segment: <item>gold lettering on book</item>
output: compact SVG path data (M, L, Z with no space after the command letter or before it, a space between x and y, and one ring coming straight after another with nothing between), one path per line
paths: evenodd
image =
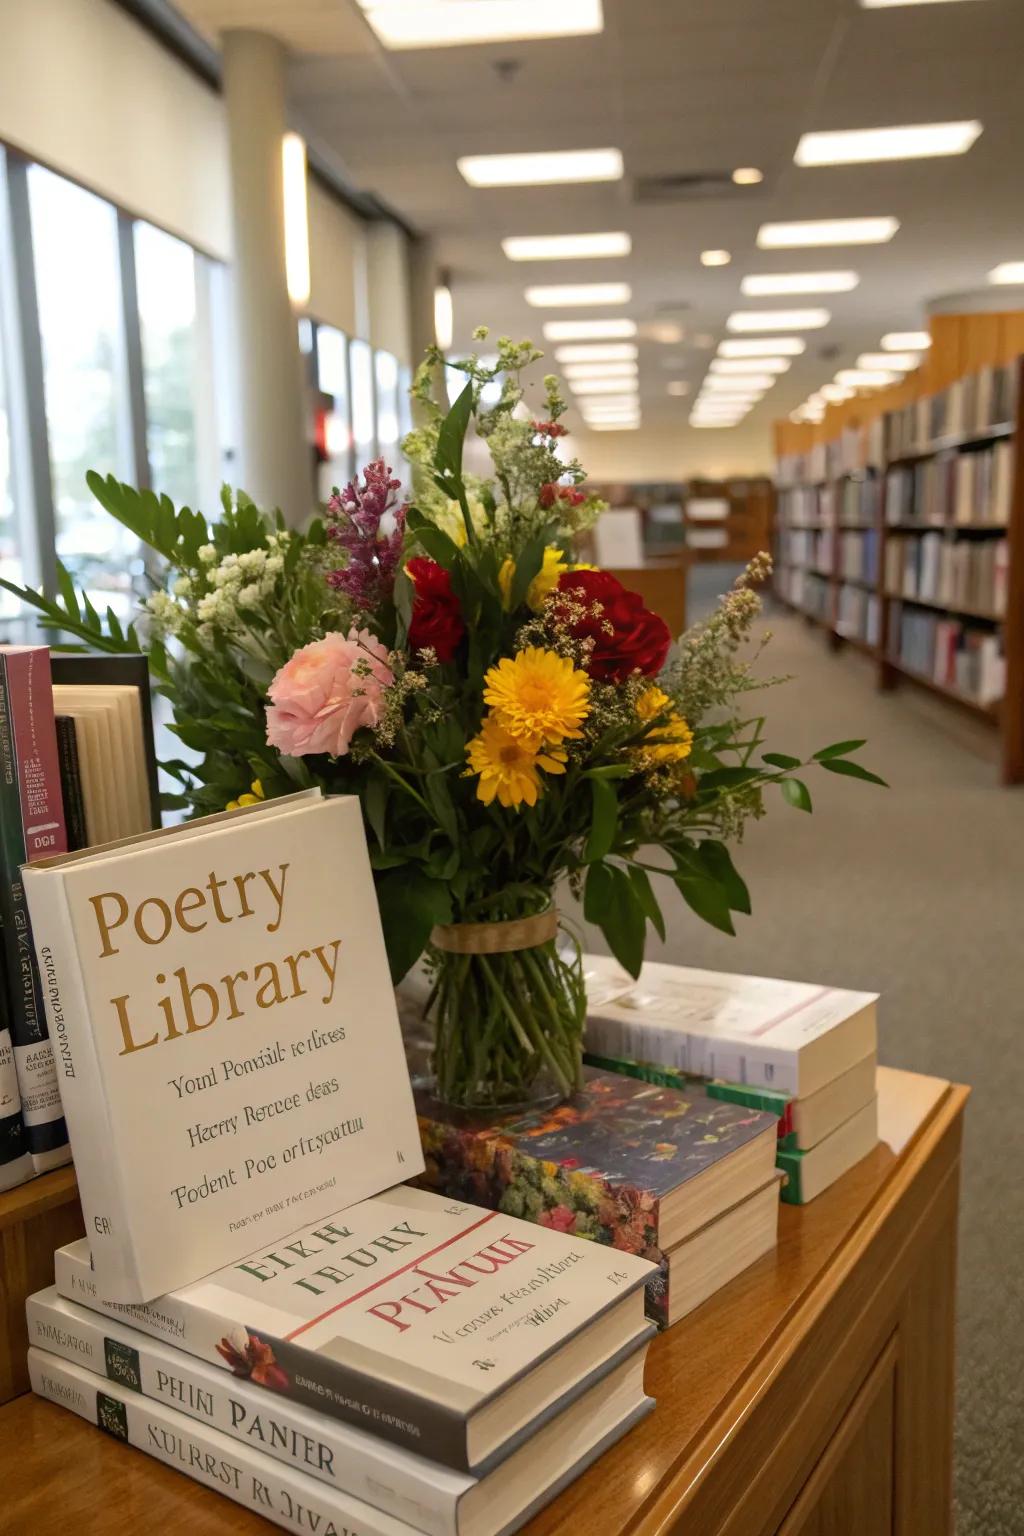
M265 923L266 933L274 934L280 927L283 915L288 862L279 865L279 880L269 868L237 874L229 882L210 871L205 887L187 886L170 903L158 895L144 897L132 913L128 900L120 891L109 891L89 897L101 942L98 958L107 958L119 953L123 936L114 944L114 935L131 919L131 925L140 940L150 946L158 946L167 939L175 925L187 934L201 933L208 925L208 919L192 923L190 916L206 909L208 900L217 923L225 924L258 915L258 906L250 905L248 888L251 882L263 882L256 887L260 896L269 895L272 899L273 918ZM221 899L220 893L234 886L231 910Z

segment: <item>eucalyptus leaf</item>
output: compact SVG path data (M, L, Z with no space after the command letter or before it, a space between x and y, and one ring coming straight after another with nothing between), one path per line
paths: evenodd
M800 780L793 778L781 780L781 789L784 799L793 807L808 813L812 812L812 803L810 794L805 784ZM822 766L830 766L826 764Z
M884 779L865 768L861 764L845 759L829 759L820 761L820 766L827 771L872 783L885 787L889 787Z

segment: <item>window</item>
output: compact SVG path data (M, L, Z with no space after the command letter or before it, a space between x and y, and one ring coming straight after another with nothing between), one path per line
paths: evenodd
M9 417L4 348L3 320L0 314L0 576L17 584L23 584L23 569L20 555L15 501L10 418ZM6 619L20 615L20 604L7 592L0 588L0 618Z
M357 471L361 471L375 455L375 388L373 356L370 344L360 340L353 340L349 347L350 359L352 401L352 427Z
M320 445L324 457L319 466L319 490L321 499L326 501L334 488L348 482L353 474L352 455L353 440L349 406L348 340L342 331L330 326L321 324L316 327L317 383L321 395L327 398Z
M28 168L30 210L58 555L101 610L109 603L121 616L130 612L133 580L143 574L138 542L95 503L84 480L88 469L130 480L132 473L126 363L123 332L116 210L101 199L35 164Z
M375 356L377 425L377 436L380 453L393 465L397 454L400 435L398 389L399 372L397 359L388 352L381 350Z
M200 502L200 464L197 423L197 398L201 377L197 308L196 255L187 244L146 223L137 222L133 229L138 309L140 322L146 418L147 453L153 490L169 495L176 504L195 508Z

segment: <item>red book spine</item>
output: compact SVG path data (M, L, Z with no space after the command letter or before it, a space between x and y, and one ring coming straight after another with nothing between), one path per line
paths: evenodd
M25 850L25 862L29 863L68 851L60 781L49 652L47 647L27 647L9 650L6 654L10 705Z

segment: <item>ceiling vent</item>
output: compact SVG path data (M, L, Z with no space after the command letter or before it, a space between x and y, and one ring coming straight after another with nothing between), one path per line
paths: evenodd
M635 178L633 184L633 201L638 204L676 203L723 197L750 198L753 189L748 186L738 186L733 182L731 171L706 171L687 173L671 173L663 175Z

